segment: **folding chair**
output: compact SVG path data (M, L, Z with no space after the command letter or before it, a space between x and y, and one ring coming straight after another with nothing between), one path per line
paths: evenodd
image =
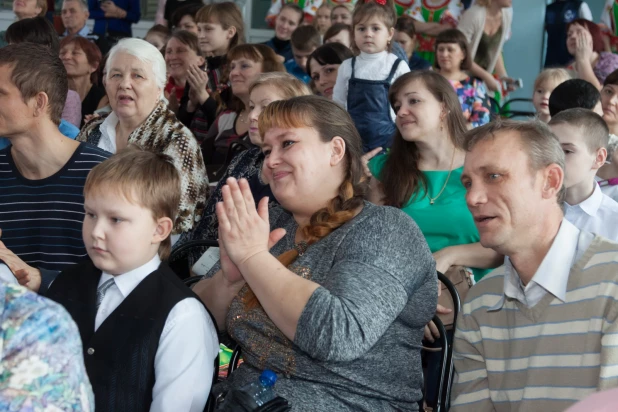
M204 253L207 248L219 246L218 241L214 239L201 239L188 242L175 249L173 249L167 261L172 270L182 279L184 280L189 277L190 269L186 257L188 252L198 250L200 254Z
M433 321L437 328L440 334L439 340L441 349L440 351L441 355L440 359L439 376L436 405L428 405L431 411L436 412L444 412L449 410L445 403L445 398L446 386L449 381L448 371L450 370L448 354L450 345L449 344L446 333L446 329L438 316L434 316Z
M491 104L491 110L493 114L503 118L507 118L511 119L516 118L527 118L534 117L536 113L532 111L528 110L517 110L510 108L515 104L521 103L532 104L532 99L522 98L516 98L505 101L502 105L495 99L491 97L489 97Z
M453 342L447 340L448 345L447 352L447 371L446 382L444 382L442 405L448 410L450 406L450 396L454 373L453 350ZM449 292L453 301L453 307L454 319L452 327L452 331L456 330L456 326L459 314L461 310L461 299L457 290L453 284L445 275L440 272L437 272L439 281L443 283Z

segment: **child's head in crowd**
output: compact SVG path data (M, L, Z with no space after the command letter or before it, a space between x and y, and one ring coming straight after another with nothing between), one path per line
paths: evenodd
M602 116L603 112L601 104L601 96L597 88L587 81L580 79L570 79L559 84L552 92L549 99L549 107L550 117L554 116L562 111L574 108L581 108L591 110Z
M353 44L352 27L349 25L341 23L335 23L328 29L324 35L323 40L324 44L337 42L341 44L348 48L352 48Z
M229 50L239 44L245 43L244 24L241 11L236 4L229 2L209 4L201 8L196 15L196 19L200 49L205 56L225 56Z
M112 275L124 274L149 262L158 254L162 260L168 257L171 247L170 234L173 228L180 200L180 180L177 170L167 156L143 150L134 146L129 147L96 166L89 174L84 187L85 206L85 214L82 233L89 257L97 268Z
M329 5L325 2L317 9L314 23L316 28L321 35L324 35L328 29L332 25L331 18L331 13L332 11Z
M332 24L339 24L352 25L352 12L348 6L342 4L337 6L332 9L331 16L331 20Z
M547 69L541 72L536 79L534 85L533 102L538 118L545 123L549 122L551 117L549 107L549 102L551 94L557 86L571 78L571 76L567 70L559 68L554 68L550 69Z
M305 72L308 58L321 44L321 40L320 35L316 28L312 26L301 26L292 33L291 42L291 46L296 64Z
M414 52L416 48L416 30L414 24L414 19L409 16L402 16L397 19L395 26L394 40L398 42L402 47L406 53L409 59Z
M158 24L149 29L144 38L146 41L154 46L163 53L166 45L171 35L170 31L167 27L160 24Z
M393 3L387 0L386 4L382 5L374 2L370 2L356 5L353 16L353 22L354 42L356 47L362 52L369 54L374 54L386 51L390 51L391 45L391 41L394 35L394 28L396 20L396 14Z
M174 30L182 30L189 31L193 33L197 36L198 32L196 21L196 16L198 12L203 6L202 4L188 4L178 8L173 14L172 17L171 25Z
M564 184L567 190L567 201L571 204L577 204L584 200L591 195L595 183L594 178L598 171L604 164L607 157L607 148L609 136L609 130L602 117L588 109L578 108L572 108L561 112L552 117L548 124L558 139L565 154L565 179ZM569 191L574 192L576 196L570 196Z
M304 19L304 14L302 9L297 5L289 3L282 6L280 11L275 20L275 37L280 40L286 41L291 39L292 33L300 26Z

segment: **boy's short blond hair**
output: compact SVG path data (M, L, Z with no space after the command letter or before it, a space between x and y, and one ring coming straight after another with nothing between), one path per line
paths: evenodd
M536 78L534 84L534 91L543 84L545 84L550 81L556 82L559 84L572 78L571 74L566 69L558 68L544 69Z
M146 151L136 145L131 145L94 167L88 174L84 188L84 197L95 194L104 195L109 192L122 195L127 201L150 210L155 220L168 216L175 223L181 195L179 175L169 156ZM169 235L159 246L159 256L163 260L169 256L171 249L171 239Z
M578 128L580 131L586 146L592 154L601 148L607 148L609 141L609 128L601 116L591 110L580 108L572 108L560 112L551 118L549 125L557 125L566 124L574 128Z

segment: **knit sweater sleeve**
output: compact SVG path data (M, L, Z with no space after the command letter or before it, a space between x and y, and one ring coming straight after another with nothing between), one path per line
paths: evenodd
M454 361L456 374L453 388L451 412L457 412L496 411L490 397L487 369L483 348L481 331L476 319L470 314L469 305L465 305L458 319L454 340Z
M173 134L172 143L167 146L165 153L171 157L174 165L178 171L181 183L181 195L178 213L174 227L173 234L179 234L191 230L197 222L201 219L205 205L205 201L208 197L209 193L208 178L200 147L195 139L187 128L183 127L180 132Z
M338 71L336 83L333 90L333 100L340 105L345 109L347 109L347 103L348 83L351 76L352 69L351 68L351 59L346 59L340 66Z

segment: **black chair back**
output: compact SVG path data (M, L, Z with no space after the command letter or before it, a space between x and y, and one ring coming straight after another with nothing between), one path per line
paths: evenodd
M448 408L445 404L445 391L447 382L449 381L448 374L449 367L448 363L449 344L445 327L438 316L434 316L433 321L437 328L440 334L440 338L438 338L441 349L440 366L439 370L440 372L440 376L438 384L438 391L436 404L431 406L434 412L441 412L448 411Z
M453 349L453 342L447 339L447 347L446 380L442 383L445 385L442 389L442 405L444 405L445 410L448 410L450 406L450 397L454 374ZM461 310L461 299L457 290L453 284L445 275L438 271L437 273L439 281L443 283L449 292L450 295L453 302L454 319L452 328L454 333L457 324L458 316Z
M199 251L201 255L207 248L219 246L218 241L214 239L201 239L187 242L177 248L173 249L167 261L172 270L184 281L186 281L190 274L190 268L187 261L186 256L190 251Z

